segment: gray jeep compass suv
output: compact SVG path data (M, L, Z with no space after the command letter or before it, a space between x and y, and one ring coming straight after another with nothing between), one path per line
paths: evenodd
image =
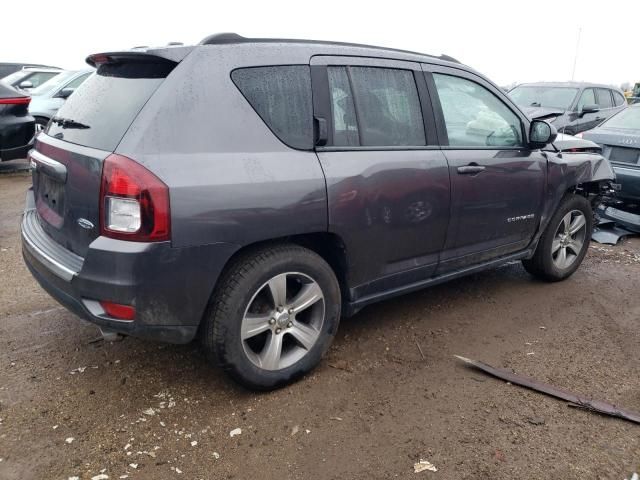
M208 37L198 45L94 54L87 61L98 70L70 98L38 137L30 158L35 169L22 224L23 253L27 266L44 289L77 315L109 331L182 344L198 337L208 354L234 378L250 388L269 389L291 382L315 366L330 346L340 318L374 302L517 259L535 276L552 281L564 279L577 269L587 251L592 225L592 207L608 190L613 174L607 160L595 153L554 152L555 129L543 121L531 121L489 80L453 59L367 46L315 41L248 39L230 33Z

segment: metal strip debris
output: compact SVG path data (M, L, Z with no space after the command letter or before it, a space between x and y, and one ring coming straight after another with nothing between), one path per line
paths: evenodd
M460 356L453 355L458 359L468 365L478 369L493 376L524 387L544 393L551 396L565 400L572 403L573 405L600 413L627 420L640 424L640 414L635 412L623 409L607 402L591 399L548 384L543 383L529 377L518 375L507 370L493 367L485 363Z

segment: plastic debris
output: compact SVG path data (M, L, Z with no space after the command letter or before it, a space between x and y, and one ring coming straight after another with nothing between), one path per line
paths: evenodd
M139 464L133 463L129 464L130 467L134 469L137 469L138 465Z
M68 444L70 444L75 440L74 437L69 437L65 439L65 442Z
M108 480L109 478L110 477L106 474L102 473L95 476L91 477L91 480Z
M233 436L241 435L242 431L241 428L237 428L230 431L230 437L235 437Z
M294 436L299 433L299 427L300 426L296 425L292 428L291 432L291 436Z
M426 460L421 459L420 461L414 464L414 473L419 473L424 471L428 471L437 472L438 470L433 464Z
M191 441L191 446L193 447L197 446L198 442L194 440L195 441Z
M219 459L220 458L220 454L217 452L213 452L213 454L212 454L215 459Z
M456 355L455 357L470 366L483 371L488 374L506 381L510 384L515 384L558 398L568 401L570 406L582 408L623 419L640 424L640 413L635 412L623 409L607 402L591 399L585 396L579 395L555 386L541 382L532 378L516 374L507 370L493 367L485 363Z

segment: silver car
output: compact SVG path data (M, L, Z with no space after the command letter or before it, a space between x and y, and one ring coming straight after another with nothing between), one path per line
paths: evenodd
M56 113L59 108L64 104L66 100L95 70L70 71L65 71L61 72L57 75L30 92L32 98L29 107L29 113L35 118L36 124L36 133L40 132L49 121Z
M33 89L38 87L52 78L62 71L61 69L53 67L23 67L23 68L4 77L1 80L4 84L29 92Z

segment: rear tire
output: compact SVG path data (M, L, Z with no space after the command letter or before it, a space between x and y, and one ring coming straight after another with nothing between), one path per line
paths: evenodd
M271 390L293 382L314 368L328 349L335 335L339 323L341 300L338 282L331 267L316 253L295 245L276 245L244 254L233 262L220 279L204 322L201 339L208 356L235 380L248 388L258 390Z
M524 268L531 274L546 281L554 282L566 279L577 270L585 256L589 246L593 227L593 215L591 205L585 197L571 193L565 197L550 221L539 242L533 257L522 261Z

